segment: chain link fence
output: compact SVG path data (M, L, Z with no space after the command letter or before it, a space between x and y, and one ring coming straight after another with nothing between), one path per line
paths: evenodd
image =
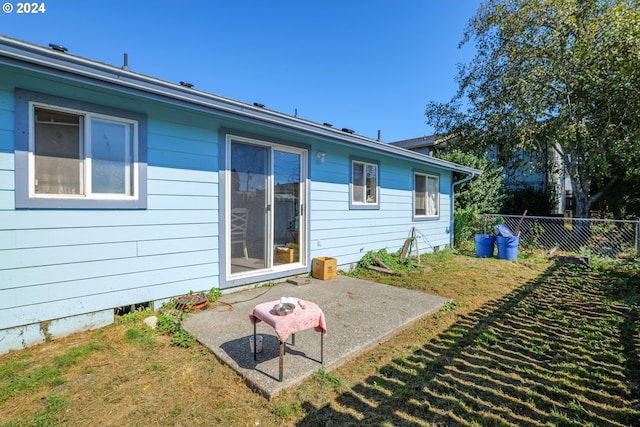
M515 234L519 233L519 240L521 248L561 252L570 254L603 256L612 258L619 257L637 257L639 249L640 220L617 220L553 217L505 215L491 214L485 216L484 223L485 231L490 234L496 224L504 224Z

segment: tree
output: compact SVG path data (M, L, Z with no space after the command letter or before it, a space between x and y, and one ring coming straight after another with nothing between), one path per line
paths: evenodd
M436 151L434 155L438 158L480 170L484 173L471 180L461 183L455 188L454 225L454 247L458 248L472 242L475 234L486 231L486 218L481 215L499 212L507 196L503 193L503 186L502 167L496 165L494 161L488 160L485 156L457 149L448 149L444 151Z
M470 21L461 44L475 40L477 53L470 63L460 66L457 80L459 87L457 94L448 104L429 102L426 112L427 123L433 125L438 133L455 134L461 143L485 147L497 147L501 159L511 158L517 149L543 150L547 147L558 154L571 180L576 199L576 217L588 217L591 205L598 200L602 192L616 183L623 171L638 167L636 154L640 138L640 0L487 0Z
M434 156L438 158L473 168L484 171L481 175L456 187L455 202L454 210L473 208L477 214L486 214L500 212L502 205L506 198L502 191L503 185L502 168L486 158L469 152L464 152L458 149L454 149L449 151L436 151Z

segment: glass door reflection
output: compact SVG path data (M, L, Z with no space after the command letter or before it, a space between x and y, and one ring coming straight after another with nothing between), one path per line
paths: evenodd
M233 141L231 145L231 150L230 229L230 248L231 274L239 273L267 268L268 262L266 254L268 222L269 180L269 147Z
M274 240L274 265L288 264L300 261L300 245L301 213L301 196L302 176L301 163L302 157L301 153L279 150L274 150L273 168L274 184L274 215L273 220L274 228L273 232Z

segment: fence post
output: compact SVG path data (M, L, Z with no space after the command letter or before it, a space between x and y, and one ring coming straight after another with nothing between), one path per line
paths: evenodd
M638 258L640 254L639 253L639 244L640 238L639 240L640 230L640 218L636 218L635 237L635 248L636 252L635 257Z

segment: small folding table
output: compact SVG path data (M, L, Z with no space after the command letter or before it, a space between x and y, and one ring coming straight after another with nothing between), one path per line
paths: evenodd
M273 308L281 301L272 301L256 305L251 311L249 315L250 320L253 324L254 360L257 360L256 324L262 321L274 328L280 342L279 367L279 381L283 381L283 361L286 342L290 334L292 337L292 345L295 345L295 333L311 328L320 333L321 342L320 351L320 363L323 364L323 337L327 332L327 328L324 313L317 304L307 301L299 301L292 312L287 315L278 315Z

